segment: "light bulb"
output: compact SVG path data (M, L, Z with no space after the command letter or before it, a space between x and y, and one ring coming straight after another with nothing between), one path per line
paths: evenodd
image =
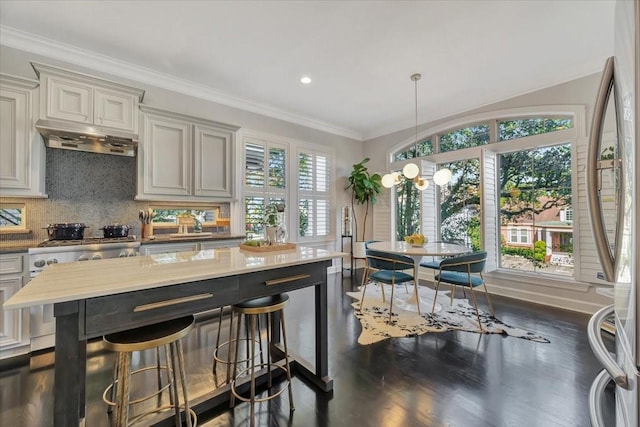
M418 166L413 163L409 163L404 166L403 170L403 174L406 178L411 179L415 178L419 174L420 170Z
M423 178L418 178L415 182L415 186L419 191L423 191L427 189L429 185L429 181Z
M441 186L445 185L449 183L452 177L452 171L446 168L444 168L439 170L433 175L433 180L435 184Z
M382 185L386 188L392 188L396 182L396 180L393 174L386 174L382 177L381 181Z

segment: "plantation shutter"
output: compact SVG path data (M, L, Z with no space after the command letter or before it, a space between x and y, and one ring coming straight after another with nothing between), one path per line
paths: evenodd
M373 240L392 240L392 217L393 213L391 207L392 206L391 199L395 192L391 189L382 187L382 192L376 197L377 201L373 206Z
M329 186L330 176L330 159L328 155L310 150L301 150L298 155L298 183L299 237L328 237L331 231L330 198Z
M436 166L434 162L422 161L421 164L422 176L429 178L429 185L427 189L421 192L421 233L426 237L428 241L433 241L438 240L439 217L440 219L439 208L437 202L438 187L433 183L432 178L436 170Z
M491 151L483 149L481 159L481 175L482 179L481 186L481 217L482 225L481 230L484 230L482 237L482 244L485 251L487 251L487 261L485 271L491 271L497 269L499 256L500 244L500 230L498 221L499 215L498 208L499 204L498 195L498 178L496 174L497 168L497 154Z

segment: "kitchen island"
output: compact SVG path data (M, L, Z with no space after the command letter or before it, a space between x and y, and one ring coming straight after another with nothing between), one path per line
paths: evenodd
M117 258L88 262L77 262L54 265L44 271L3 304L5 309L15 309L44 304L53 304L56 320L54 426L77 426L85 415L86 339L209 310L261 296L271 295L311 286L315 286L315 367L293 355L292 372L306 377L313 384L325 391L331 391L334 383L328 374L327 323L327 270L333 259L343 257L342 253L304 247L298 247L292 250L256 253L234 248L227 248L124 258ZM223 403L228 397L228 387L224 387L196 400L194 404L205 410Z

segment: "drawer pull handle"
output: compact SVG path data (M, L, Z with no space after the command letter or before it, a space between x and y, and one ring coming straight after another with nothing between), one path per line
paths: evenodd
M312 277L308 274L299 274L301 275L297 275L278 279L269 280L265 281L266 285L268 286L280 284L294 281L308 278Z
M135 307L133 311L138 312L146 311L169 306L179 304L201 300L213 297L213 293L205 293L181 298L177 298L154 303L146 304Z

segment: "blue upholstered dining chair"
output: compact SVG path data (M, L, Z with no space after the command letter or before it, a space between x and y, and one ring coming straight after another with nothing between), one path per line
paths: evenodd
M415 265L413 259L407 256L369 249L366 252L366 263L362 286L363 290L360 308L360 312L362 309L367 285L369 281L391 285L391 292L389 304L389 324L391 321L393 302L394 290L396 284L406 284L411 281L415 281L413 274ZM385 301L384 287L382 290L383 301ZM410 269L411 274L407 273Z
M422 261L419 265L423 267L435 270L439 270L440 262L444 259L450 257L438 257L440 258L433 257L431 261ZM436 241L432 243L448 243L460 245L465 246L464 241L460 240L444 240L440 241Z
M486 263L487 251L479 251L468 254L457 256L440 260L437 274L435 276L435 295L431 313L433 314L435 310L437 295L441 283L452 285L451 294L451 304L453 304L453 297L457 286L470 289L472 299L480 329L483 330L479 314L474 288L480 286L484 286L485 293L492 315L494 312L482 273Z

